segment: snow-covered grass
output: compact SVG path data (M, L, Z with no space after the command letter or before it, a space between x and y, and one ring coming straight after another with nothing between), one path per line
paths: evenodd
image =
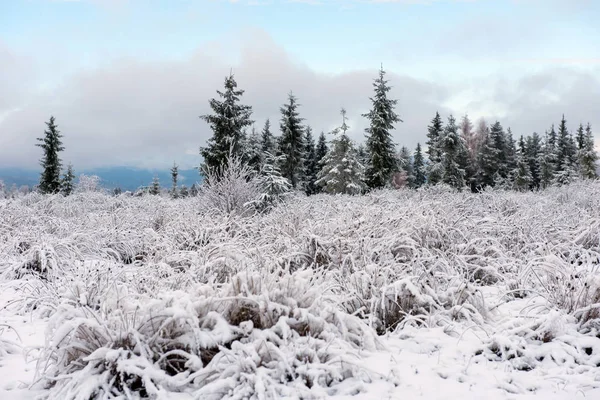
M548 398L600 397L600 182L578 183L537 193L492 191L479 194L457 193L440 186L416 191L382 191L363 196L291 196L267 213L237 212L248 200L229 208L217 205L229 195L205 192L196 198L112 197L99 193L80 193L67 197L31 194L20 199L0 200L0 373L24 356L35 377L24 371L20 378L26 386L0 380L0 396L28 398L38 394L51 399L156 398L365 398L508 398L542 393ZM46 340L35 342L40 327ZM448 390L431 390L437 385Z

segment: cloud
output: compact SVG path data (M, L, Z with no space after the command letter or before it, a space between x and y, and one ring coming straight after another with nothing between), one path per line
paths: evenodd
M300 112L314 131L329 130L339 123L339 111L342 106L349 111L353 138L362 141L366 120L359 115L367 111L377 66L368 71L355 71L337 75L320 74L295 61L262 30L243 33L244 39L234 43L215 43L209 47L199 49L190 57L182 61L155 62L126 59L115 60L104 67L80 72L68 78L48 95L31 96L23 106L0 121L0 130L5 141L0 148L0 165L16 165L35 168L40 150L34 146L35 138L43 134L44 122L53 114L63 134L66 148L63 159L74 163L76 168L109 165L129 165L155 167L165 167L176 161L183 165L199 164L198 148L212 135L208 127L198 116L209 112L208 101L222 86L224 78L232 66L240 87L246 91L242 101L253 106L257 130L270 117L275 128L279 126L279 108L287 99L288 92L293 91L301 105ZM397 142L413 146L424 136L424 122L450 94L441 86L389 73L393 87L392 95L399 99L399 112L406 122L398 126L395 138ZM232 65L226 55L214 49L233 47L239 48L237 62Z
M279 109L291 90L299 98L301 116L316 132L327 131L340 123L339 110L344 106L349 113L352 138L362 142L367 121L360 115L369 109L372 84L378 65L369 70L357 70L339 74L322 74L296 61L263 31L243 31L237 39L223 40L199 49L187 59L172 61L143 61L132 59L117 59L99 68L80 71L65 78L61 85L49 91L35 93L30 90L36 81L36 74L26 72L29 59L5 48L0 53L1 65L12 66L3 70L2 93L9 93L0 104L0 165L36 168L41 154L34 145L50 115L54 115L64 136L65 149L64 162L72 161L76 169L113 165L167 168L175 161L185 168L200 163L198 149L213 134L199 116L209 112L208 102L222 86L225 76L232 67L240 87L246 91L242 101L253 106L257 129L261 129L265 119L270 117L274 130L279 128ZM390 96L399 99L398 112L404 121L394 132L395 143L413 148L418 141L425 142L426 127L437 110L445 116L452 112L457 116L468 112L471 117L498 118L517 135L542 132L565 113L572 129L581 121L600 127L595 105L600 95L600 69L585 71L569 67L549 69L512 79L500 76L489 76L451 85L441 80L436 83L390 72L388 77L393 88ZM230 53L219 49L236 49L234 63Z

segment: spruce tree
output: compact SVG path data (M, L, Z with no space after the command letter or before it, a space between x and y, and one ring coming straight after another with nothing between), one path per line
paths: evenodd
M496 165L498 174L502 179L506 179L510 171L507 158L507 153L510 146L507 142L507 137L502 126L497 120L490 128L490 132L489 134L491 141L492 146L496 149L497 164Z
M478 160L478 186L483 188L489 186L491 187L495 186L495 176L498 170L498 166L499 162L498 157L499 152L491 136L490 131L485 131L481 140L481 145Z
M516 167L512 174L514 178L514 188L519 191L525 191L530 189L532 184L532 178L528 160L526 145L523 136L520 136L518 148L516 154Z
M263 156L261 139L253 126L251 133L247 138L245 151L246 155L245 159L249 167L255 172L259 172L262 166Z
M178 167L174 162L173 166L170 171L171 171L172 186L171 191L171 195L174 199L178 197L178 175L179 175L178 171Z
M598 159L598 156L595 150L593 134L592 133L591 125L588 123L586 127L585 137L582 150L580 154L580 166L581 176L585 179L594 179L598 178L597 171L597 167L596 163Z
M346 112L343 108L341 111L342 119L342 125L331 133L335 136L331 143L331 147L324 160L324 166L318 175L317 185L322 186L324 191L331 194L361 194L366 188L364 181L364 167L358 161L355 149L352 142L347 134L348 126L346 123Z
M540 156L542 152L542 145L541 138L535 131L532 135L527 137L525 145L526 149L526 155L531 177L531 190L540 188Z
M411 154L408 147L402 146L398 155L398 159L399 167L400 171L405 173L408 186L412 189L414 187L415 175L414 177L413 163Z
M288 97L288 103L281 107L280 111L282 115L280 123L281 135L279 139L278 155L281 155L279 168L283 176L288 179L293 188L296 189L303 178L304 156L305 149L303 133L304 130L301 124L303 119L299 117L297 99L291 92Z
M198 189L198 185L195 183L193 183L190 188L189 191L189 196L194 197L196 197L197 196L199 191Z
M428 131L427 135L428 139L426 143L428 147L427 151L429 162L427 169L428 181L430 184L434 185L442 181L443 177L442 155L441 144L444 129L441 117L437 111L435 116L428 127Z
M260 145L263 154L268 153L275 154L275 140L273 135L270 129L270 121L268 118L265 122L261 135Z
M188 189L186 185L181 185L180 190L179 188L179 193L180 197L185 198L189 196L190 195L190 191Z
M423 154L422 153L422 149L420 143L418 143L415 151L413 163L414 185L415 188L418 188L424 185L426 181L426 172Z
M328 149L327 141L324 132L322 131L319 136L316 146L315 151L315 155L317 175L318 177L318 172L322 170L324 163L325 156L327 155ZM315 184L316 193L320 193L323 188Z
M444 134L441 143L443 174L443 182L459 190L463 188L465 184L465 172L463 168L461 168L460 161L461 155L465 153L464 149L465 149L464 143L458 132L458 128L454 118L451 114L444 130Z
M201 148L201 154L204 159L204 168L215 169L222 167L230 155L236 157L243 158L244 129L254 122L250 119L253 109L249 106L240 104L240 98L245 91L237 89L237 84L232 73L225 80L223 92L217 90L217 93L221 99L211 99L209 103L213 113L199 117L209 124L213 132L213 136L209 139L206 147Z
M395 153L395 148L390 131L394 129L394 124L402 121L394 110L398 100L388 99L388 93L391 88L385 78L385 72L382 67L379 72L379 76L374 81L374 96L370 99L372 103L372 108L368 113L363 115L369 120L369 126L366 130L366 145L369 155L369 164L366 170L366 177L367 185L372 189L381 188L387 185L390 181L392 176L398 169Z
M556 156L554 147L552 144L552 135L547 132L546 133L543 144L541 153L539 158L540 172L540 186L544 189L552 185L554 178L554 168L556 161Z
M478 137L467 114L466 114L461 118L460 129L460 134L465 144L466 155L462 156L461 165L465 170L465 182L474 190L476 186L476 178L478 166L477 160L477 156L479 149Z
M259 176L258 179L262 192L259 200L255 203L258 209L262 211L266 211L273 207L276 203L280 202L291 190L291 185L288 179L282 176L278 166L282 161L283 155L277 157L266 151L263 167Z
M506 132L504 141L505 145L506 169L506 176L509 176L511 171L515 170L517 166L517 152L516 145L515 141L513 137L511 128L509 127Z
M159 179L157 175L156 174L153 178L153 180L150 188L149 193L153 195L159 195L160 193L160 184Z
M54 194L59 192L61 188L61 180L60 176L62 164L59 156L59 152L63 151L62 135L58 129L58 127L55 123L55 118L51 115L49 122L46 122L47 128L44 133L44 137L36 139L40 142L35 145L41 147L45 153L39 163L44 167L40 177L39 190L45 194Z
M579 127L578 128L576 136L576 140L577 150L580 151L584 148L586 135L585 136L583 124L580 123Z
M554 180L559 184L567 184L573 180L577 174L576 169L576 147L572 137L567 128L566 124L566 120L563 114L559 127L558 135L556 143L556 162L554 172Z
M63 195L68 196L72 194L74 190L74 182L75 176L72 165L73 164L69 164L66 172L63 176L61 183L61 191Z
M317 159L315 143L312 134L312 129L307 126L305 130L305 135L304 139L305 149L304 172L305 178L304 187L306 195L311 195L317 193L317 187L316 182L319 169Z

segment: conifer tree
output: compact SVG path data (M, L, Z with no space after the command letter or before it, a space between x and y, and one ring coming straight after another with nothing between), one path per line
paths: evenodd
M499 161L498 156L499 151L496 147L489 130L483 132L482 142L478 159L478 186L483 187L489 186L491 187L495 186L495 176L498 170Z
M418 143L415 151L413 163L414 183L414 187L418 188L422 186L426 183L426 171L424 159L422 152L422 149L420 143Z
M588 123L586 127L585 137L582 150L580 154L580 166L581 176L585 179L594 179L598 178L597 171L597 167L596 163L598 159L598 156L595 150L594 140L592 132L591 125Z
M292 188L292 187L288 179L282 176L278 166L278 165L282 163L283 154L277 157L267 151L265 154L265 160L259 176L258 181L262 189L262 192L259 200L255 203L258 209L262 211L265 211L271 208L276 203L281 201Z
M245 91L237 89L237 84L232 73L225 80L223 92L217 90L217 93L221 99L211 99L209 103L213 113L199 117L209 124L213 132L213 136L209 139L206 147L201 148L201 154L204 159L204 168L214 169L221 168L226 162L230 156L243 158L244 154L243 148L244 140L244 129L254 122L250 119L253 109L249 106L240 104L240 98Z
M261 139L260 143L262 152L264 153L268 153L275 154L275 140L273 135L270 129L270 121L268 118L265 122L263 129L261 133Z
M189 191L189 196L194 197L196 197L197 196L199 191L198 190L198 185L195 183L193 183L190 188Z
M509 171L509 166L507 160L507 151L509 147L507 143L507 137L502 126L497 120L491 127L489 135L492 145L496 151L497 164L496 164L498 175L503 179L507 179Z
M249 167L255 172L259 172L262 165L262 161L263 157L262 148L261 138L253 127L250 134L247 138L245 151L246 155L245 159Z
M552 135L547 132L546 133L539 160L540 170L540 186L544 189L552 185L554 178L554 168L556 161L556 156L554 147L552 144ZM554 130L552 127L552 131Z
M443 174L443 182L459 190L463 188L465 184L465 172L463 168L461 168L460 161L461 155L465 153L464 149L465 149L464 143L458 132L458 128L454 117L450 114L448 121L444 130L444 134L441 142Z
M509 127L505 133L505 137L504 141L505 145L505 151L504 151L506 159L506 176L509 176L511 171L515 170L517 166L517 152L516 145L515 141L513 137L511 128Z
M62 135L58 129L58 127L55 123L55 118L51 115L49 122L46 122L47 128L44 133L44 137L36 139L40 142L35 145L41 147L45 153L39 163L44 167L40 177L39 190L45 194L54 194L59 192L61 188L61 180L60 176L62 164L59 156L59 152L63 151Z
M525 191L530 189L532 182L532 178L530 169L527 157L527 151L524 139L522 135L519 140L519 144L516 156L516 167L512 174L514 178L514 188L519 191Z
M398 157L399 168L401 172L404 172L406 176L407 184L410 188L413 188L415 179L413 167L413 163L411 153L407 147L403 146L400 150Z
M444 129L441 117L437 111L435 116L428 127L428 131L427 135L428 139L426 143L428 147L427 152L429 158L429 162L427 170L428 180L430 184L434 185L442 181L443 177L442 155L441 144Z
M532 135L527 137L525 145L526 149L526 155L531 177L531 189L538 189L540 186L540 156L542 152L542 144L540 136L535 132Z
M190 195L190 191L188 189L186 185L181 185L180 190L179 188L179 193L180 197L185 198L189 196Z
M155 175L153 179L152 184L150 188L149 193L153 195L159 195L160 193L160 184L159 179L157 175Z
M578 128L576 136L576 140L577 150L580 151L584 148L586 135L585 136L583 124L580 123L579 127Z
M61 191L63 195L68 196L72 194L74 190L74 182L75 176L72 165L73 164L69 164L66 172L63 176L61 183Z
M319 171L322 167L322 161L326 155L328 151L328 147L326 138L324 132L321 132L316 146L316 158L317 162L319 165Z
M324 160L324 168L319 172L317 184L322 186L324 191L331 194L359 194L365 190L366 186L364 182L364 167L358 161L355 149L352 142L347 134L348 126L346 123L346 112L343 108L341 111L342 119L342 125L331 133L335 136L331 143L331 147Z
M556 162L554 171L555 181L559 184L567 184L576 176L576 150L574 141L567 128L566 124L566 120L563 114L560 124L556 144Z
M280 123L280 127L282 135L280 136L278 149L280 157L280 164L279 168L283 176L288 179L293 188L296 189L303 178L304 156L305 149L303 133L304 130L301 124L303 119L299 117L297 99L291 92L288 97L288 103L281 107L280 111L282 115Z
M311 195L317 193L317 187L316 182L319 169L317 159L315 143L312 134L312 129L307 126L305 130L305 135L304 139L305 149L304 172L305 178L304 187L306 195Z
M366 177L367 185L372 189L381 188L387 185L390 181L393 173L398 170L395 153L395 148L390 131L394 129L394 124L402 121L394 110L398 100L388 99L388 93L391 89L385 77L385 72L382 66L379 72L379 76L374 81L374 96L370 99L372 103L372 108L368 113L363 115L369 120L369 126L366 130L366 145L369 155L369 164L366 170Z
M179 173L178 171L178 167L174 162L173 166L170 171L171 171L172 186L171 191L171 195L174 199L178 197L178 189L177 191L178 185L178 177Z
M471 122L467 114L466 114L461 118L460 129L460 133L464 143L465 143L465 148L466 154L462 156L461 165L465 170L465 182L474 190L476 186L476 177L478 168L477 157L479 150L479 144L477 135Z

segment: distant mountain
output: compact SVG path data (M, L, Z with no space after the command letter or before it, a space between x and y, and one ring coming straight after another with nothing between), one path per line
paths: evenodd
M128 190L132 191L142 186L149 186L152 182L154 176L158 176L161 186L167 188L171 186L171 177L170 170L152 170L127 167L108 167L106 168L91 169L79 171L75 169L75 174L95 175L99 176L104 187L110 189L118 187L125 191ZM4 181L5 184L8 188L14 184L18 187L23 185L32 186L38 184L40 175L40 170L31 170L16 168L0 168L0 180ZM189 186L202 180L197 169L189 169L187 170L179 170L179 176L178 180L179 184Z

